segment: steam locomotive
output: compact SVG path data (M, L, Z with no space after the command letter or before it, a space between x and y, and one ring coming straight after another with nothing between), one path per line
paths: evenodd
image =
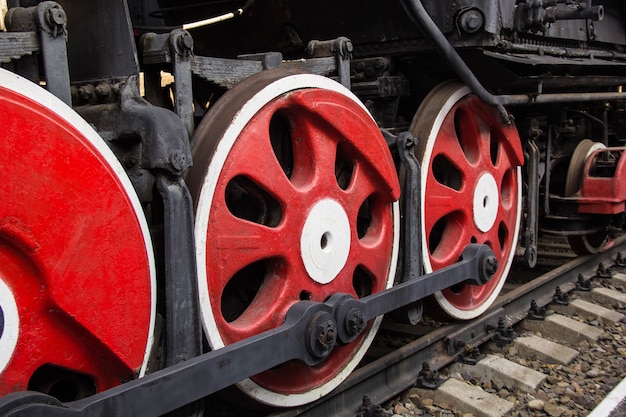
M276 407L300 406L328 394L354 370L371 344L381 321L358 306L401 286L420 280L420 292L410 300L386 296L383 310L415 324L424 313L445 320L469 320L483 314L499 295L515 259L533 269L540 236L563 236L578 255L601 252L623 231L626 194L626 96L621 89L626 81L626 2L613 0L475 0L321 1L273 0L62 0L56 1L10 0L0 2L4 22L0 36L0 168L0 384L0 414L12 409L27 390L45 394L45 404L85 400L170 370L179 372L184 364L255 340L290 322L294 305L331 305L310 316L306 348L282 344L256 352L263 359L287 350L302 350L317 360L290 360L277 365L252 364L253 353L239 354L215 378L256 365L262 371L237 380L237 387L254 401ZM490 278L470 280L453 267L468 257L467 246L489 248L481 266ZM345 329L335 322L346 304Z

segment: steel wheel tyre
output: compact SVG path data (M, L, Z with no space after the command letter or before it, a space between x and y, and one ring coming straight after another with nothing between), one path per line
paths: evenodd
M435 313L451 319L471 319L483 313L495 299L504 283L514 256L521 215L521 165L523 161L520 139L514 126L503 124L496 110L472 95L467 87L455 82L447 82L438 86L427 96L414 117L410 130L418 140L416 154L422 166L421 191L421 229L424 267L428 273L456 262L467 244L477 243L490 245L499 262L499 269L495 276L484 286L459 285L434 294Z
M28 389L42 391L69 401L112 387L144 373L152 345L155 314L155 272L151 241L141 206L123 169L105 143L87 123L63 103L40 87L5 70L0 70L0 163L3 173L0 190L0 312L3 324L0 328L0 394Z
M568 242L572 251L578 255L584 255L595 254L607 249L612 242L606 232L598 232L587 235L583 235L567 236Z
M392 285L397 261L399 184L391 156L376 124L357 98L336 82L320 76L270 70L249 78L222 97L204 119L194 136L194 166L186 177L196 204L196 241L198 260L199 289L204 327L211 347L215 349L281 325L289 307L300 300L323 301L332 294L340 292L360 297L380 291ZM293 361L242 382L239 387L257 401L276 406L292 406L311 402L333 389L354 369L370 344L379 324L377 319L356 341L346 346L337 346L322 364L312 367Z

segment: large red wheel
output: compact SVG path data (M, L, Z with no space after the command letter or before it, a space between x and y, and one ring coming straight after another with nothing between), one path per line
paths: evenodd
M504 124L495 108L490 107L471 94L467 87L455 82L447 82L436 87L424 100L414 118L410 128L411 132L419 141L415 152L422 166L421 214L423 258L426 272L434 271L458 261L466 244L475 243L490 245L499 262L498 273L484 286L462 285L449 288L434 295L436 309L449 319L471 319L483 313L495 299L504 283L514 256L521 213L521 165L523 161L520 139L514 124Z
M229 91L206 116L194 136L194 164L187 179L196 202L196 235L199 287L204 327L211 347L218 348L281 325L288 309L299 300L323 301L335 293L348 293L359 298L382 290L392 285L397 261L399 185L391 156L376 124L357 98L339 84L327 78L280 71L267 71L252 77ZM370 344L378 326L378 320L351 345L336 347L326 361L312 368L294 360L238 384L243 391L258 401L275 406L293 406L313 401L333 389L354 369Z
M0 334L0 395L28 389L42 391L66 401L73 400L114 386L144 373L153 341L155 311L153 255L146 222L131 183L113 154L91 127L67 106L40 87L5 70L0 70L0 168L3 174L0 186Z

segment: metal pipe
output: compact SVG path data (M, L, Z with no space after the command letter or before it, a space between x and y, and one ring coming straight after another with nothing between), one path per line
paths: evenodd
M595 21L599 21L603 19L604 15L604 10L603 6L594 6L581 9L556 10L554 16L556 20L570 20L589 19Z

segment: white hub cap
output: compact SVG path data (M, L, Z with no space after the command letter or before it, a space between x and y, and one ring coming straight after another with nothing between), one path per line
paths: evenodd
M340 204L330 199L325 199L315 204L309 214L302 230L301 241L301 256L307 272L313 280L321 284L327 284L333 281L345 265L350 251L351 235L350 225L346 212Z
M9 288L1 278L0 280L0 315L2 326L0 326L0 373L3 371L10 360L16 347L19 330L19 319L17 307L13 294Z
M497 216L499 205L499 190L496 182L493 176L489 173L485 173L480 178L475 188L473 200L473 207L474 221L478 229L482 232L488 232L493 226Z

